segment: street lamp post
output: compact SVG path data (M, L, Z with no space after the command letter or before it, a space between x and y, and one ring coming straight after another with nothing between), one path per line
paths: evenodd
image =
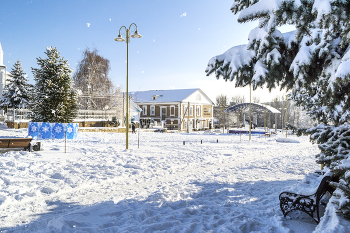
M128 49L129 46L128 45L130 41L130 36L133 38L141 38L142 36L138 33L137 29L137 25L134 23L132 23L128 28L124 26L122 26L119 30L119 35L113 40L120 42L126 41L127 45L127 67L126 86L126 98L128 98L129 95L128 90ZM129 102L127 99L126 103L126 148L128 151L129 145L128 135L129 131ZM124 39L121 35L121 30L124 29L125 31L125 35L126 39ZM133 25L135 28L135 30L132 35L130 35L131 29Z

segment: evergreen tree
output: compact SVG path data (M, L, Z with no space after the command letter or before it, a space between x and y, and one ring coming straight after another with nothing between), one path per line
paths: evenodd
M291 99L308 112L312 119L319 122L318 126L308 131L311 135L311 140L318 143L321 153L316 156L318 162L324 164L340 177L339 183L333 183L337 188L334 196L338 211L350 219L350 136L350 100L349 96L350 90L350 25L348 17L350 13L350 1L336 0L315 0L305 1L283 0L256 0L252 1L236 0L231 9L235 14L239 13L238 21L242 23L253 20L259 20L259 26L250 32L248 44L234 47L223 54L213 57L209 62L206 71L208 75L215 73L217 78L222 77L226 80L235 81L237 86L244 86L251 83L255 89L259 86L265 86L270 89L279 86L292 91ZM286 24L295 26L296 31L283 34L279 32L278 27Z
M5 87L5 91L3 94L3 99L0 104L0 108L5 109L10 108L14 108L16 109L25 107L29 100L30 96L30 91L31 85L27 83L28 80L23 69L20 61L18 60L14 65L11 70L10 72L12 76L12 79L7 79L8 84Z
M32 113L32 120L38 122L57 122L59 123L72 122L76 116L77 102L76 92L73 89L73 82L71 76L72 71L69 68L68 60L64 60L60 55L56 48L51 47L47 48L45 53L47 57L43 59L42 57L37 58L37 63L40 68L31 68L34 75L35 82L33 100L31 103Z

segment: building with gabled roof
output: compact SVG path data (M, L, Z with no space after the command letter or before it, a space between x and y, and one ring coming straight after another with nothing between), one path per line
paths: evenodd
M213 118L213 106L214 104L206 94L199 88L194 89L157 90L143 91L131 92L131 96L134 102L138 104L142 109L140 120L141 125L145 128L150 127L153 125L162 125L168 129L185 130L191 129L200 130L212 128Z

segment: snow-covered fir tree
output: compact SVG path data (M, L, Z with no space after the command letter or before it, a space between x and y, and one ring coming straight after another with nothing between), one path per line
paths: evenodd
M27 77L25 76L26 74L23 69L20 61L18 60L13 66L10 72L12 76L12 79L7 79L8 84L6 85L4 89L4 93L2 95L3 98L0 103L0 108L5 109L10 108L14 108L16 109L25 107L28 102L29 102L31 85L27 83L28 81Z
M316 156L318 162L324 164L340 177L340 181L334 184L337 188L331 203L337 205L337 212L342 213L346 218L350 218L350 100L349 96L350 90L350 23L349 19L350 9L350 1L334 0L313 0L305 1L283 0L256 0L252 1L240 0L235 0L231 9L235 14L239 14L238 21L242 23L254 20L259 20L259 26L250 32L247 45L235 46L224 53L210 59L206 71L208 75L215 73L216 77L236 82L236 86L252 85L254 89L265 86L270 89L277 87L284 88L291 91L291 99L295 101L306 110L312 119L320 122L318 126L309 130L312 140L318 143L321 153ZM297 30L287 33L281 33L278 28L284 25L294 25Z
M72 71L69 67L68 61L61 57L55 46L55 48L51 47L47 48L45 53L47 57L43 59L42 57L37 58L37 63L40 68L31 68L34 75L35 83L33 97L33 101L31 102L32 116L32 121L41 122L57 122L61 123L68 122L72 122L77 113L77 95L73 88L73 82L71 76Z

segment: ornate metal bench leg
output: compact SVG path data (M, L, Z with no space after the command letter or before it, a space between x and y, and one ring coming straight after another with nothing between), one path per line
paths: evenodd
M284 192L282 193L281 193L279 197L280 201L280 208L285 218L287 216L286 215L292 211L297 210L301 211L309 215L310 216L318 223L318 221L314 218L314 214L315 208L316 207L316 208L318 212L318 209L315 205L314 196L315 195L310 195L308 196L296 194L294 193ZM318 215L319 217L319 212Z

